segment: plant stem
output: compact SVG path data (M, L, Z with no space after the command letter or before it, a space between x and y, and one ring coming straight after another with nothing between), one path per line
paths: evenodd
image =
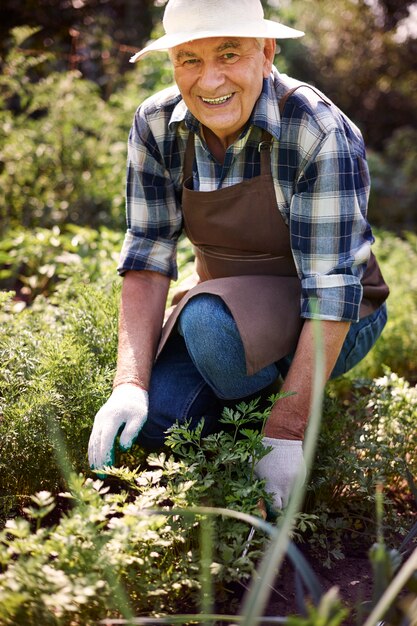
M401 568L388 587L385 592L368 617L363 626L375 626L381 620L409 579L417 568L417 547Z

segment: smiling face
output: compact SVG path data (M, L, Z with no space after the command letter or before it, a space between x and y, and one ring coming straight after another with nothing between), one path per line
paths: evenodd
M262 45L254 38L209 38L185 43L170 50L170 54L174 67L174 76L185 103L193 115L220 140L225 147L231 144L239 135L250 116L262 89L263 79L269 76L275 52L275 39L265 39Z

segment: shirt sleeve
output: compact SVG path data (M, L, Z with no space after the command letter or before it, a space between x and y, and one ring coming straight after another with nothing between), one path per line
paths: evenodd
M137 112L129 135L126 189L126 211L127 229L117 271L122 274L129 270L149 270L161 273L175 280L178 274L176 259L176 244L182 228L182 215L174 186L164 162L160 147L167 144L166 138L167 130L163 116L154 120L152 124L149 123L140 107Z
M370 182L369 173L361 140L357 137L349 138L343 129L337 127L330 130L318 141L311 157L306 162L296 184L296 191L292 198L290 210L290 223L291 243L295 261L302 283L301 317L353 322L358 320L362 291L361 279L370 254L370 248L373 238L366 216Z

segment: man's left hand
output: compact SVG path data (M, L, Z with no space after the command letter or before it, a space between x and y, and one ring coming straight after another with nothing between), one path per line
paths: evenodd
M272 447L272 450L257 463L255 467L255 472L259 479L265 479L266 483L266 490L272 494L274 505L277 509L281 509L287 505L292 488L298 475L302 475L305 480L306 472L306 468L303 455L302 445L302 441L296 440L277 439L268 437L263 437L263 443L265 447Z

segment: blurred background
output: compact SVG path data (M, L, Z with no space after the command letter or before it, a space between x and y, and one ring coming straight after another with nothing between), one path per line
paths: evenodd
M140 102L154 91L171 83L172 77L166 53L157 53L136 65L129 64L129 57L149 39L158 35L165 1L158 0L2 0L0 29L0 235L16 227L47 227L68 223L117 229L124 229L124 185L126 142L134 111ZM279 70L315 85L322 90L353 119L363 132L367 145L373 183L369 214L373 224L400 234L404 230L416 230L417 220L417 3L410 0L270 0L263 3L267 16L305 30L304 39L282 42L276 61Z

